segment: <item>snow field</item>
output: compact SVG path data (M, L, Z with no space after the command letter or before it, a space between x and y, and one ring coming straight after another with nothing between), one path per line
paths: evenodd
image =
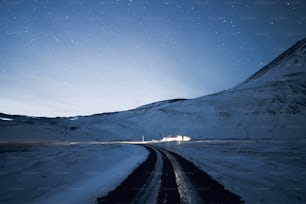
M148 152L142 147L134 145L110 144L102 144L61 145L52 145L48 146L34 145L21 145L10 147L5 146L2 144L0 150L0 203L95 203L95 199L99 196L106 194L118 185L143 161L147 158Z
M306 152L305 148L306 140L289 141L283 140L206 140L180 143L165 143L159 144L178 153L194 163L200 168L206 172L222 184L229 190L240 196L247 203L305 203L306 199L305 195L306 191Z

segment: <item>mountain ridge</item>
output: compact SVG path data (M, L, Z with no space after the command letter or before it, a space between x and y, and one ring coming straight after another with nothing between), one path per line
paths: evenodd
M306 139L306 94L306 38L298 42L246 80L233 88L209 95L203 96L193 99L179 99L167 100L141 106L135 109L120 112L96 114L88 116L84 116L57 118L24 118L11 121L0 121L0 140L10 134L10 139L19 138L24 138L16 129L17 125L19 130L25 128L30 134L29 139L39 139L86 140L139 140L143 134L148 140L159 139L164 136L177 134L190 136L194 139L217 138L238 138L243 139L247 138L268 139L274 138L283 139ZM8 115L0 115L0 117L11 117ZM33 128L38 130L33 134Z
M248 82L257 78L263 75L267 72L272 68L276 66L280 61L289 56L293 54L298 49L301 47L305 49L306 47L306 38L303 39L297 42L288 49L281 54L277 57L272 60L272 61L256 72L244 81L243 80L242 84L248 83Z

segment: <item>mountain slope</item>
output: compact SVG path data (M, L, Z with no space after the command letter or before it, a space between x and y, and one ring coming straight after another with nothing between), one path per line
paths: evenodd
M269 138L273 137L282 138L298 138L305 137L306 131L304 124L306 118L306 39L298 42L282 54L245 81L232 89L215 94L198 98L191 100L181 100L170 103L163 102L145 106L137 109L119 114L115 118L121 126L127 125L130 131L126 131L129 137L133 137L134 132L139 137L143 134L151 139L170 134L185 134L195 138L247 138L251 137L262 138ZM122 127L118 129L126 129Z
M240 85L252 84L254 86L254 81L261 82L266 81L270 79L277 80L281 80L285 77L295 76L305 74L305 66L306 44L306 38L300 41L299 41L280 55L250 77L241 84Z
M306 39L298 42L270 63L242 83L231 89L219 93L190 100L181 100L169 102L162 102L144 106L134 110L117 114L113 116L108 120L117 121L113 125L117 126L115 132L109 131L118 138L136 138L145 135L149 139L155 139L162 136L170 134L184 134L189 135L194 138L262 138L304 138L306 133L304 125L306 117ZM106 129L107 124L100 122L101 130ZM121 129L123 135L116 133Z
M297 139L306 138L306 129L304 125L306 118L306 39L302 39L267 65L243 82L231 89L211 95L188 100L180 99L158 102L146 105L133 110L115 113L99 114L85 117L49 119L42 118L34 119L37 129L37 124L52 130L57 139L61 136L64 140L139 140L143 134L146 139L159 139L166 135L182 134L190 136L194 139L213 138L266 138ZM6 124L18 123L17 118L13 121L0 121L0 134L2 138L10 132L12 140L15 131ZM5 115L1 117L11 117Z

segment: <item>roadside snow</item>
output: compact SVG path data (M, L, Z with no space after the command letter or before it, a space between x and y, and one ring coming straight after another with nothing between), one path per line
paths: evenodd
M0 120L7 121L12 121L14 119L8 118L0 117Z
M9 147L5 144L1 144L0 153L0 203L95 203L95 199L99 196L105 195L119 184L143 161L147 158L148 152L142 147L133 145L111 144L102 144L60 145L42 146L16 145Z
M159 144L178 153L194 163L200 168L206 172L225 186L225 188L239 195L247 203L306 203L306 151L305 146L306 140L287 141L283 140L208 140L204 141L179 143L167 143Z

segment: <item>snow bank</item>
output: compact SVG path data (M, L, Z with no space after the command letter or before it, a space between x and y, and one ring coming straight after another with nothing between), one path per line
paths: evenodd
M0 170L0 202L5 203L95 203L96 197L106 194L113 189L129 175L140 163L146 159L148 153L143 147L132 145L113 144L95 145L84 144L78 145L56 145L46 146L16 145L9 147L4 144L1 145L0 158L1 163Z
M306 185L306 153L305 146L306 140L295 141L275 140L208 140L206 141L199 141L180 143L165 143L159 144L178 153L194 163L225 186L225 188L239 195L247 203L306 203L305 193Z

